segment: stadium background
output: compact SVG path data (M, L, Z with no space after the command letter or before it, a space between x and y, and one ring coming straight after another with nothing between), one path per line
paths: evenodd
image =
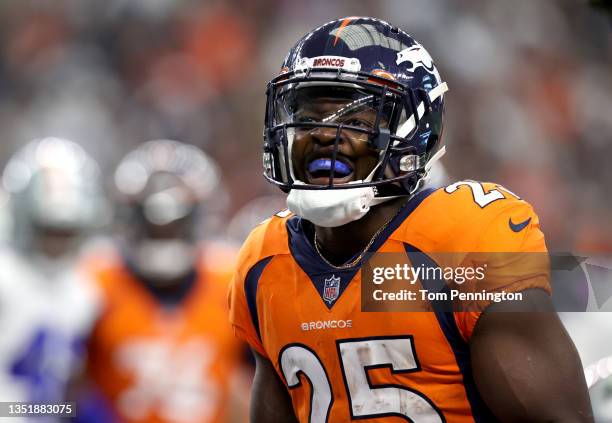
M591 251L612 249L612 198L608 190L612 176L609 159L612 155L612 85L610 20L581 1L456 1L442 0L345 1L233 0L229 1L119 0L104 1L80 0L53 2L4 0L0 5L0 123L2 130L0 163L5 163L12 152L32 138L47 135L64 136L80 143L98 159L104 170L110 171L121 156L141 142L158 138L171 138L199 145L220 162L229 199L227 218L255 196L278 193L257 176L261 174L260 153L265 83L278 72L283 57L294 41L317 24L345 15L371 15L392 20L426 45L451 89L448 95L445 138L449 152L444 162L451 179L495 180L520 194L534 205L541 218L551 251Z
M218 161L223 172L214 212L202 233L208 237L226 237L229 225L237 242L263 209L282 205L282 194L262 179L260 153L266 81L278 73L283 57L294 41L315 26L340 16L369 15L386 19L407 30L427 47L450 88L447 98L444 166L450 180L473 179L501 183L534 205L551 251L612 252L612 165L612 22L610 16L578 0L539 1L439 0L332 1L254 0L205 1L151 0L63 0L58 2L5 0L0 3L0 165L5 165L12 153L33 138L51 135L74 139L98 160L110 188L113 168L123 155L145 140L170 138L198 145ZM242 214L239 223L228 224L241 208L260 196L269 196Z

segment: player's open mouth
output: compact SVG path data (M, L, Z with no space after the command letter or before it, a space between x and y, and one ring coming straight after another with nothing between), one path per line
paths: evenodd
M329 179L332 169L332 157L318 157L308 162L307 169L308 182L312 184L322 185L326 185L329 183ZM353 164L345 157L339 155L336 159L334 166L334 184L340 184L349 182L353 179L354 169Z

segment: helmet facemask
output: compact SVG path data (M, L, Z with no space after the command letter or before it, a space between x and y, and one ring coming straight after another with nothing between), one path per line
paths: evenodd
M416 146L423 134L417 130L421 122L426 124L432 108L432 99L425 89L414 90L381 76L363 72L311 68L305 72L297 71L282 74L269 83L264 138L264 176L285 191L292 189L341 189L377 186L377 196L408 194L423 176L427 159L431 152L425 147L420 155ZM301 134L324 130L335 134L330 158L307 164L294 162L292 152L294 141ZM366 144L376 159L371 169L348 183L342 177L349 171L354 171L339 153L339 145L347 138ZM316 183L301 180L299 166L306 166L308 171L324 175L324 171L328 172L326 179L315 177Z

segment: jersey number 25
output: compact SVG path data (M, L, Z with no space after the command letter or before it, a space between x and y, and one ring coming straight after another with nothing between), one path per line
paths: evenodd
M505 199L506 198L502 191L520 200L520 197L502 186L496 185L497 187L486 192L484 187L481 183L469 180L463 180L449 185L445 188L445 192L451 194L458 190L460 186L468 186L471 190L474 202L483 208L497 200Z
M415 423L442 423L444 419L431 400L422 394L405 386L393 384L375 385L370 384L369 371L373 369L388 368L392 374L403 374L421 371L416 356L412 336L401 337L380 337L337 340L336 345L346 391L347 389L351 418L358 419L396 416ZM326 371L321 361L315 352L303 344L290 344L281 349L279 362L289 389L298 388L301 384L299 375L303 374L310 382L312 389L310 414L309 423L324 423L328 421L330 411L334 400L331 385Z

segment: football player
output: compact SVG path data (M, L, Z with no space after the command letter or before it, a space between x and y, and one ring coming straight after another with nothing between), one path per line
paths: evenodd
M13 235L7 245L0 252L0 324L3 329L0 344L0 401L56 402L63 399L65 387L73 368L80 359L82 340L91 329L97 306L96 292L79 263L82 259L84 243L107 216L107 204L103 194L100 171L96 163L77 143L64 139L50 137L31 141L12 156L4 169L2 181L9 196L8 209L12 210Z
M145 143L127 155L117 167L114 179L118 194L119 253L91 264L90 271L102 290L103 306L88 344L88 361L85 379L91 388L80 411L80 421L98 421L102 412L106 416L103 420L115 419L122 422L217 422L240 421L240 394L248 394L249 383L235 384L241 376L245 347L235 339L227 319L227 292L236 251L219 244L200 243L197 232L200 216L218 187L219 171L216 164L203 152L194 146L168 140L158 140Z
M250 410L252 422L394 422L593 421L581 363L551 304L547 269L527 266L509 269L503 285L489 288L521 293L524 301L479 304L477 308L455 313L434 300L429 306L432 312L362 312L361 307L362 264L373 252L392 252L413 258L439 252L547 252L538 219L530 205L499 185L463 180L438 190L424 185L432 164L445 152L441 140L446 87L426 49L401 29L378 19L351 17L326 23L307 34L289 51L279 75L268 84L263 153L265 178L288 193L288 208L256 227L242 247L230 294L230 319L238 336L247 341L255 352L257 365ZM503 263L491 261L489 267L503 268Z

